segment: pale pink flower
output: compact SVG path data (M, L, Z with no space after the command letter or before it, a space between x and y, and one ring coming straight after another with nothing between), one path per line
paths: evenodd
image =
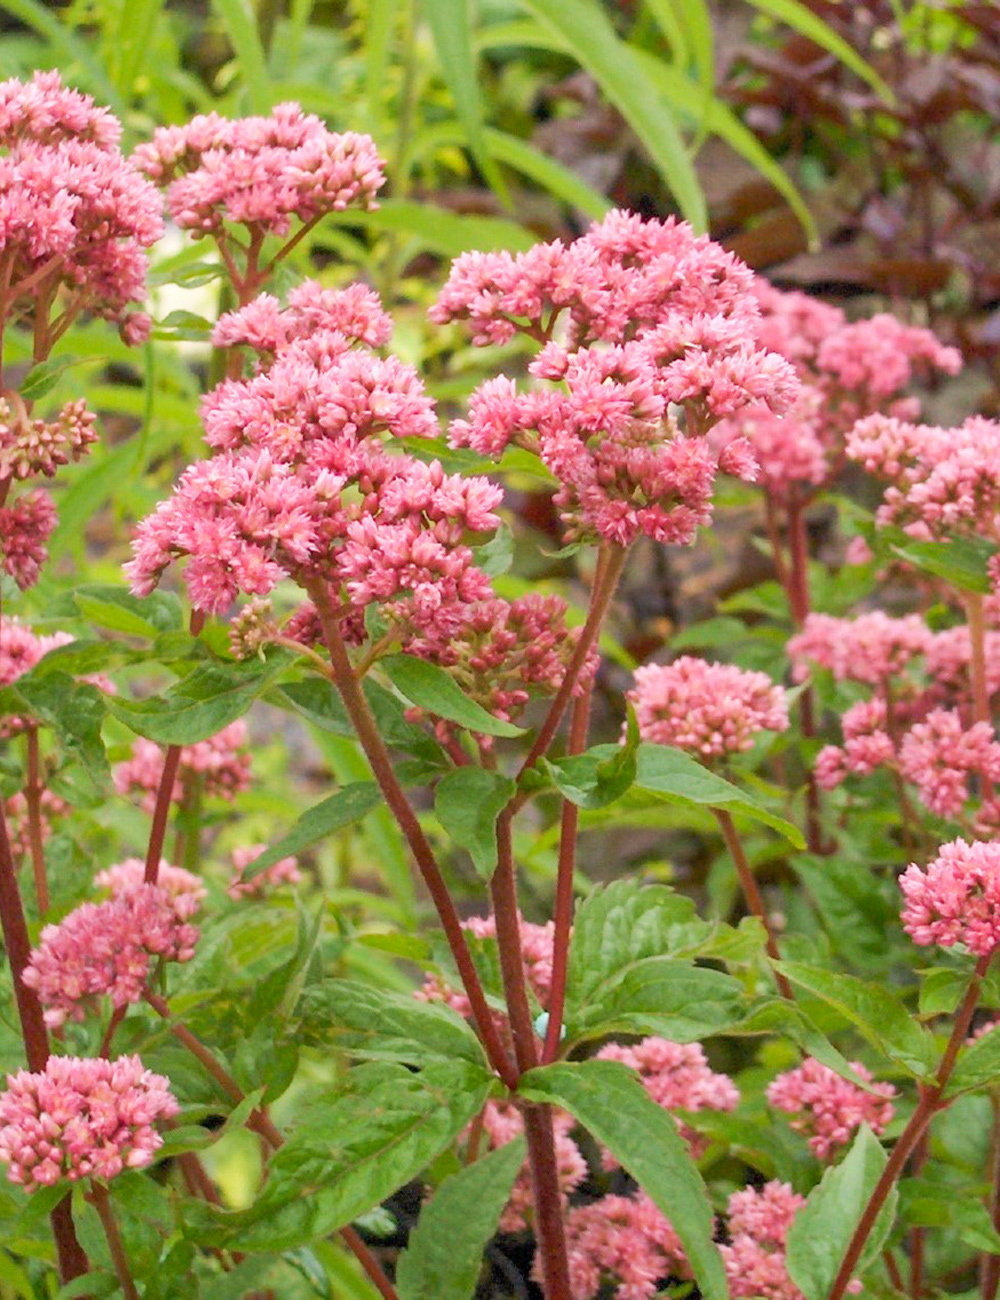
M633 1196L607 1195L588 1204L573 1207L565 1218L572 1300L593 1300L609 1286L616 1300L652 1300L668 1277L690 1279L690 1268L679 1239L669 1221L646 1193L639 1191ZM536 1254L533 1276L540 1282L540 1262Z
M767 1099L772 1106L791 1115L790 1126L808 1137L810 1147L819 1160L828 1160L840 1148L848 1144L862 1124L867 1124L876 1135L880 1135L893 1118L894 1110L891 1100L897 1093L890 1083L874 1083L872 1074L859 1062L850 1062L854 1073L872 1087L867 1090L845 1079L812 1057L807 1057L799 1067L779 1074L767 1088Z
M105 1182L127 1169L148 1167L163 1142L154 1125L179 1113L179 1106L169 1089L169 1080L145 1069L137 1056L125 1056L114 1060L51 1056L42 1072L33 1073L23 1070L7 1077L7 1088L0 1096L0 1160L8 1165L8 1179L32 1192L63 1180L74 1181L91 1176Z
M574 1125L573 1117L557 1109L553 1113L557 1174L561 1204L566 1208L569 1196L585 1179L588 1172L586 1163L578 1147L569 1135ZM483 1130L490 1149L500 1148L524 1133L523 1118L511 1102L486 1101L483 1113ZM526 1159L516 1179L499 1224L501 1232L516 1233L529 1228L533 1218L533 1200L529 1165Z
M711 1070L701 1044L681 1044L659 1037L648 1037L633 1045L608 1044L597 1053L598 1058L619 1061L635 1070L650 1097L664 1109L696 1112L707 1110L730 1112L739 1104L740 1092L728 1077ZM704 1153L705 1145L700 1136L686 1124L679 1122L679 1130L696 1158ZM607 1167L614 1167L615 1161L605 1152L604 1162Z
M547 1007L551 987L554 934L554 922L538 925L526 921L519 915L522 960L528 985L542 1007ZM471 1016L471 1007L464 992L453 988L437 976L429 976L420 989L416 990L414 996L423 1001L442 1001L467 1018ZM476 939L494 940L496 936L495 917L472 917L462 922L463 928Z
M728 1223L729 1243L720 1245L731 1294L735 1300L744 1297L758 1297L764 1300L803 1300L802 1294L788 1276L785 1261L785 1244L788 1231L806 1199L794 1192L790 1185L774 1180L757 1189L750 1187L732 1194L728 1201L729 1218ZM860 1284L852 1282L847 1289L854 1294L860 1289Z
M283 857L249 881L243 879L243 872L265 849L267 845L257 844L234 849L231 856L234 869L227 888L228 895L234 899L260 896L281 885L297 883L303 878L295 857Z
M200 878L189 871L161 861L158 870L156 885L167 897L179 922L186 922L198 911L208 892ZM128 897L134 889L144 885L145 862L137 858L129 858L102 870L94 876L95 887L107 890L113 898Z
M940 847L937 856L924 868L912 863L900 876L899 882L905 901L902 918L904 928L916 944L923 945L938 944L946 948L961 944L980 957L990 954L1000 941L1000 842L968 842L957 839Z
M182 799L188 786L200 785L203 797L218 797L230 802L250 785L251 757L248 747L246 723L240 718L215 735L203 741L182 747L177 775L171 797L176 803ZM141 805L145 811L152 812L163 769L163 756L161 748L153 742L140 737L133 744L131 757L115 766L113 774L116 790L124 796L143 791Z
M878 610L852 618L841 618L819 613L808 614L801 631L789 640L787 648L793 664L793 677L800 682L808 679L810 661L832 672L837 680L851 680L877 686L903 671L913 658L926 653L934 637L922 618L914 613L896 619Z
M903 738L899 750L899 766L903 776L917 786L921 799L934 814L944 817L955 817L960 813L970 794L969 775L978 777L980 785L1000 779L1000 747L990 723L978 722L967 729L957 711L937 709L929 713L923 721L915 724Z
M16 791L3 804L3 814L6 819L9 838L15 859L24 859L31 853L31 827L27 799L22 791ZM39 826L42 842L46 842L51 837L53 820L64 817L71 812L71 807L66 801L46 787L42 789L39 801ZM0 727L0 736L8 735L17 730L11 723L23 723L25 719L7 718Z
M84 903L68 914L60 924L45 926L24 973L24 983L35 990L45 1010L45 1022L56 1029L68 1019L82 1020L102 996L109 996L115 1009L140 1001L154 960L186 962L192 958L199 931L186 920L191 915L193 894L189 891L179 896L151 884L130 885L106 903Z
M38 635L16 619L0 615L0 686L8 685L30 670L50 651L64 645L72 643L73 637L66 633L58 632L47 635Z
M287 308L282 309L277 298L264 292L239 310L224 314L213 329L212 342L219 347L245 346L267 357L276 355L297 340L309 340L321 332L338 334L343 338L345 350L349 339L376 347L385 344L391 335L392 323L375 291L358 282L340 290L325 288L316 280L305 280L289 292Z
M644 740L688 750L705 761L751 748L755 734L765 730L785 731L789 724L783 688L773 683L765 673L742 670L732 665L708 662L691 656L683 656L666 665L644 665L635 671L635 688L626 695L635 706L640 733Z

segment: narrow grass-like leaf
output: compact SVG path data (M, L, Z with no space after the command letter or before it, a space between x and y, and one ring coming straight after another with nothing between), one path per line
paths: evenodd
M331 214L330 221L348 226L360 226L373 231L399 233L411 236L417 247L452 257L469 250L493 251L500 250L525 251L535 243L535 235L515 222L503 218L458 214L430 203L388 198L374 211L349 210L343 213Z
M374 128L381 124L384 115L383 99L393 37L395 33L400 0L369 0L366 13L364 46L365 62L365 81L369 118Z
M865 82L890 105L895 104L895 97L891 89L875 70L853 48L850 44L799 0L750 0L751 4L761 12L794 29L814 43L832 54Z
M122 117L126 114L126 105L87 44L62 22L52 8L35 0L2 0L0 8L44 37L60 55L59 61L64 75L69 74L73 81L85 81L85 88L93 93L98 100L112 109L117 116ZM77 78L70 71L78 67L84 76Z
M165 0L124 0L117 32L114 68L114 78L119 91L127 98L131 98L131 92L138 78L144 71L149 45Z
M704 231L708 223L704 197L693 166L671 110L651 88L631 48L620 40L604 10L595 0L519 0L520 5L529 11L543 30L554 34L563 41L577 60L596 80L604 93L632 127L670 188L682 213L697 231Z
M250 881L282 858L296 854L361 818L381 802L381 795L375 782L357 782L343 788L303 813L289 832L270 846L250 863L242 874L242 880Z
M250 0L212 0L213 6L217 11L232 45L251 107L256 114L267 114L272 106L272 96L265 55L260 38L256 15Z

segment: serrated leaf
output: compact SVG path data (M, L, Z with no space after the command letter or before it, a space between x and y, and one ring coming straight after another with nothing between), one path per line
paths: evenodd
M992 1029L961 1049L955 1068L946 1087L945 1096L949 1098L988 1085L995 1084L1000 1077L1000 1029Z
M0 692L0 715L22 713L36 719L54 731L67 752L78 759L94 784L100 789L107 783L110 773L101 733L101 727L107 711L107 699L97 687L77 681L67 673L58 670L36 675L26 674Z
M392 654L379 660L379 666L393 684L410 703L437 716L482 734L504 737L516 737L524 734L523 729L498 719L464 694L451 676L442 668L428 661L404 654Z
M708 1300L727 1300L728 1291L722 1259L713 1239L714 1215L705 1185L669 1113L651 1100L634 1071L620 1063L593 1059L577 1063L559 1063L529 1071L522 1078L518 1091L529 1100L551 1103L569 1111L596 1140L606 1146L666 1215L681 1241L702 1295Z
M443 828L458 846L468 851L478 874L488 881L497 866L496 824L498 816L516 792L515 782L504 775L474 766L464 766L451 771L439 781L435 793L435 812Z
M707 769L681 750L647 742L638 746L636 788L663 796L670 800L696 806L725 809L733 814L766 824L779 832L797 848L805 848L803 836L796 826L760 807L752 797Z
M787 1235L786 1266L790 1277L808 1300L826 1300L853 1234L887 1161L886 1153L867 1125L862 1125L847 1155L839 1165L826 1171L821 1182L810 1194L804 1207L798 1212ZM869 1235L857 1269L860 1274L879 1253L892 1227L898 1194L894 1186L887 1198Z
M397 1263L396 1284L401 1300L473 1300L481 1267L483 1253L495 1230L525 1156L524 1138L518 1138L487 1154L445 1180L421 1210L417 1225Z
M390 1060L417 1066L433 1061L465 1060L486 1067L481 1045L470 1027L456 1012L441 1004L419 1001L413 997L338 977L311 986L304 991L297 1009L306 1040L342 1050L362 1058Z
M619 799L630 789L636 778L639 731L634 711L629 705L626 739L622 745L606 744L595 746L581 754L564 756L555 760L541 759L539 769L546 773L564 796L578 806L590 810L601 808Z
M282 858L295 855L360 819L382 802L382 796L375 781L351 783L314 806L301 815L288 833L273 843L244 869L240 878L244 881L251 881Z
M904 544L891 544L889 550L898 557L962 590L986 595L992 588L987 573L987 563L998 551L997 545L982 538L956 537L946 542L926 542L908 541Z

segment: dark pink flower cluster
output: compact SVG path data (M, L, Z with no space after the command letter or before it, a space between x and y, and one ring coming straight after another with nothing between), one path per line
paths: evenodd
M635 688L626 695L635 707L640 733L644 740L689 750L705 761L751 748L755 734L765 730L785 731L789 722L784 690L763 673L738 669L735 665L712 663L690 656L683 656L666 665L645 665L635 670Z
M636 1071L650 1097L664 1109L694 1112L705 1110L730 1112L738 1105L740 1097L739 1089L727 1076L711 1070L700 1043L681 1044L659 1037L648 1037L633 1045L608 1044L597 1053L598 1058L620 1061ZM682 1121L678 1128L696 1158L704 1153L704 1143L698 1134ZM612 1168L614 1163L606 1154L604 1163Z
M687 543L710 516L713 484L718 469L752 479L756 469L746 445L738 440L719 451L703 435L715 421L757 401L781 411L792 403L799 389L790 364L753 343L758 315L750 271L734 257L681 223L654 221L617 210L569 245L557 240L517 255L470 253L459 256L431 314L434 321L467 320L476 344L501 343L520 331L543 345L529 369L538 386L523 392L504 377L487 380L471 398L468 418L452 422L451 442L496 457L510 444L537 453L560 484L555 499L571 537L596 537L626 547L642 533L665 543Z
M52 1056L41 1073L20 1072L7 1076L7 1089L0 1095L0 1160L8 1165L8 1179L32 1192L65 1179L73 1181L92 1176L105 1182L126 1170L148 1167L163 1142L154 1125L177 1114L179 1109L166 1078L146 1070L137 1056L126 1056L114 1060Z
M114 898L101 904L85 903L70 912L60 924L46 926L24 972L24 983L35 990L44 1009L46 1024L59 1028L67 1019L82 1020L102 996L109 996L116 1009L140 1000L154 960L186 962L192 958L199 931L189 921L199 904L203 891L196 880L189 888L171 890L144 883L124 883L111 872L103 883L114 889ZM126 864L121 876L134 879Z
M453 630L432 625L402 643L406 652L447 667L465 693L495 715L507 721L517 716L534 693L554 693L560 687L579 637L579 630L566 627L566 603L560 597L535 593L512 601L494 598L469 606L461 624ZM574 694L579 694L594 677L600 656L594 647L577 677Z
M975 416L954 429L920 425L889 417L873 416L857 423L846 442L849 456L889 483L876 516L878 523L898 525L915 538L925 540L946 539L957 534L980 534L995 540L1000 512L1000 423Z
M157 128L151 142L138 146L132 160L158 185L165 185L168 210L177 225L200 233L220 231L226 221L283 236L289 231L292 216L303 222L358 202L366 208L375 207L374 198L384 182L383 163L371 138L363 134L331 132L317 116L305 113L297 103L283 103L269 115L230 120L213 113L196 116L185 125Z
M182 799L187 788L198 783L203 797L219 797L231 802L241 792L249 788L252 758L248 749L246 722L238 719L207 740L182 747L177 775L171 797L176 802ZM114 768L113 777L116 789L122 796L142 792L142 806L146 812L152 812L162 772L163 756L159 745L139 737L133 744L131 757Z
M557 1110L553 1114L557 1171L561 1202L565 1211L569 1196L585 1180L588 1171L586 1161L570 1134L575 1122L571 1115ZM483 1113L483 1130L491 1150L501 1147L523 1134L524 1126L521 1115L512 1103L492 1100L486 1103ZM533 1217L533 1204L529 1164L526 1160L516 1179L499 1223L500 1230L509 1233L521 1232L530 1227Z
M263 597L285 576L330 587L332 600L356 636L365 607L376 602L403 624L447 635L464 621L468 607L493 595L487 578L476 566L467 536L495 530L501 489L481 478L445 474L440 464L386 451L382 438L429 437L438 431L433 407L412 367L350 342L350 336L381 339L385 332L377 302L368 290L325 291L307 285L291 307L256 336L278 352L261 352L262 367L251 378L226 381L204 400L206 436L217 454L188 468L171 498L141 525L128 569L135 592L148 593L174 558L189 557L185 578L195 608L222 613L239 592ZM247 332L245 311L227 333L231 339ZM314 620L304 616L304 628L290 635L306 635Z
M840 1148L848 1144L862 1124L867 1124L877 1136L881 1134L893 1118L894 1110L891 1100L896 1094L895 1088L889 1083L875 1083L872 1074L859 1062L850 1062L855 1074L871 1087L864 1089L841 1076L810 1056L798 1067L778 1075L767 1088L767 1099L772 1106L792 1116L791 1127L808 1137L810 1147L819 1160L827 1160Z
M33 313L40 304L50 305L60 286L91 312L125 323L128 304L144 297L146 249L160 237L163 229L160 194L119 151L120 124L107 110L95 107L91 99L63 86L57 72L36 72L29 84L13 79L0 84L0 262L3 272L5 314ZM134 320L128 331L134 341L136 332Z
M763 1300L803 1300L802 1294L790 1279L785 1262L785 1245L788 1232L805 1199L793 1191L790 1185L774 1180L759 1188L748 1187L731 1195L728 1204L728 1224L729 1242L720 1246L731 1294L734 1298L753 1297ZM848 1292L857 1293L860 1289L860 1282L849 1283Z
M31 419L15 394L11 394L12 401L0 396L0 480L11 478L22 480L37 475L52 477L58 467L80 459L98 436L93 429L97 417L86 409L86 399L78 399L65 404L54 420Z
M572 1207L566 1219L566 1232L572 1300L592 1300L612 1286L616 1300L650 1300L660 1293L660 1285L670 1277L688 1279L692 1275L681 1243L670 1223L647 1194L640 1191L635 1196L607 1195L589 1204ZM537 1256L533 1274L540 1282L540 1266Z
M806 494L835 476L843 462L845 436L857 420L876 411L911 419L918 410L913 400L902 396L917 371L957 374L962 358L956 349L942 345L930 330L904 324L885 312L863 321L849 322L843 311L798 292L783 292L758 279L754 288L762 311L756 335L760 345L783 356L794 365L803 389L791 411L779 419L765 406L752 406L724 422L718 433L723 439L743 435L750 441L760 468L760 480L778 505L797 492Z
M12 577L23 591L35 584L48 557L47 542L56 525L58 516L50 494L40 488L19 494L9 505L0 505L0 556L3 570Z
M978 956L987 956L1000 944L1000 842L969 842L958 839L940 847L937 856L924 868L912 863L900 877L899 882L905 901L902 918L904 928L916 944L950 947L960 944Z
M233 872L228 885L227 892L231 898L258 897L283 884L295 884L303 878L295 857L282 858L248 882L243 879L243 872L265 849L266 845L258 844L238 848L232 851Z

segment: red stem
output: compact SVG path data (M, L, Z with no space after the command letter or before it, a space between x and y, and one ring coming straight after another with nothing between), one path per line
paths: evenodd
M968 1031L978 999L982 982L993 955L992 951L978 960L932 1085L920 1085L917 1106L895 1145L854 1232L829 1294L828 1300L842 1300L869 1235L891 1189L902 1172L906 1162L934 1114L946 1107L943 1094Z
M90 1199L100 1218L116 1274L126 1300L139 1300L139 1294L135 1286L118 1226L106 1187L97 1181L92 1179Z
M27 772L24 793L26 803L30 852L39 913L43 916L48 912L50 904L42 832L40 762L38 728L34 723L29 723L26 732L27 754Z
M157 792L145 862L144 881L150 884L156 884L162 857L173 792L181 757L181 746L169 745L164 752L164 762Z
M330 658L336 684L376 780L388 805L405 837L436 908L469 1001L473 1018L491 1064L507 1087L514 1090L519 1074L501 1041L473 962L457 911L436 861L433 851L397 778L389 755L363 692L354 674L327 589L323 583L312 581L305 586L316 607Z
M738 875L747 905L752 914L759 919L764 928L766 936L766 950L772 961L780 962L780 953L774 933L768 919L763 899L730 813L716 807L713 812L718 822ZM794 993L786 976L779 971L775 971L775 978L782 996L790 1001L794 1001Z

